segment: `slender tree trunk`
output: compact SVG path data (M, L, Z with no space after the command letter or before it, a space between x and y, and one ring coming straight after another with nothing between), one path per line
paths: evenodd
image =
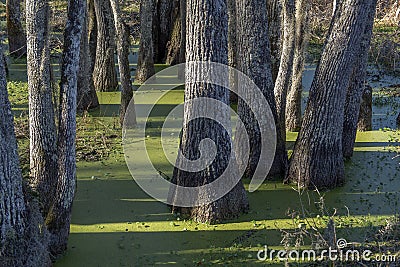
M77 110L82 111L88 110L99 106L98 98L95 90L91 66L90 51L88 33L88 12L85 12L85 14L82 31L80 50L80 57L78 77L78 83L77 90L78 88L77 101Z
M118 84L114 57L115 45L114 41L115 37L115 32L110 3L110 0L94 0L98 32L97 41L96 57L93 75L94 84L97 91L104 92L117 90Z
M155 0L141 0L140 9L140 18L141 22L140 25L141 29L140 34L140 41L139 54L136 73L136 77L135 78L137 82L142 83L155 74L154 65L154 56L153 37L152 33L153 25L153 14L155 6Z
M363 37L361 41L359 53L357 56L355 65L353 71L353 73L347 93L344 112L343 139L343 155L346 159L352 157L357 131L357 124L359 119L361 99L366 85L366 71L368 63L368 56L372 34L377 0L372 0L370 4L367 22L364 32L361 33Z
M54 256L66 251L70 227L72 208L76 185L76 152L75 148L76 132L77 87L77 83L79 66L81 37L86 9L86 0L70 0L68 8L68 18L64 33L64 46L62 59L62 63L60 87L60 110L57 147L58 157L58 172L57 191L54 203L46 221L51 235L51 240L50 249Z
M275 83L279 70L280 60L281 56L282 44L282 33L283 35L282 26L282 0L270 0L272 1L267 1L268 27L270 45L272 78Z
M32 190L38 194L43 208L43 215L46 217L54 198L57 180L56 131L53 103L50 58L50 54L48 44L48 28L49 6L47 1L27 0L26 5L27 49L27 66L29 97L30 150L30 183Z
M271 64L270 49L268 35L268 19L266 15L266 2L262 0L237 0L236 4L237 18L237 68L251 78L261 90L269 104L275 119L277 121L276 104L274 94L274 86L271 71ZM238 113L246 128L250 143L250 155L249 162L240 162L243 157L242 147L238 147L237 156L239 163L247 165L245 176L252 177L259 160L261 149L260 145L261 139L261 135L266 134L261 132L257 122L251 110L242 99L239 99L238 108ZM281 135L280 125L277 123L277 145L274 163L270 171L270 175L284 174L287 164L287 156L285 146L285 142ZM254 102L261 101L249 95L249 99L253 99ZM238 90L243 90L240 86ZM240 94L246 94L246 91ZM235 138L240 140L240 137Z
M371 131L372 129L372 88L370 85L366 85L362 93L360 108L358 120L357 129L360 131Z
M287 181L297 182L299 186L323 189L336 187L344 183L344 166L342 144L345 99L355 61L359 51L359 47L367 21L371 1L357 0L345 0L337 7L323 52L310 90L310 94L301 129L293 152L287 177Z
M6 0L6 9L7 27L10 56L20 57L26 53L26 36L22 25L21 16L21 0Z
M42 216L39 211L39 206L35 200L31 199L27 202L24 195L22 174L21 172L16 140L15 136L13 115L8 97L5 71L5 67L2 61L0 61L0 107L0 149L0 188L0 248L1 246L0 260L1 266L5 267L26 266L51 266L46 240L44 238L46 231L39 228L43 227ZM0 58L4 55L0 46Z
M295 4L294 0L283 0L282 4L283 16L283 39L281 59L279 70L276 80L274 89L275 101L276 101L277 117L276 125L278 133L283 142L282 149L284 149L285 160L287 159L285 141L286 143L286 129L285 125L286 119L286 110L287 90L291 85L295 40ZM286 176L286 167L284 173ZM288 164L286 160L284 164Z
M307 45L308 39L307 35L308 21L307 17L309 12L309 5L307 0L300 0L296 2L296 9L295 22L296 26L295 33L295 41L292 76L291 83L287 97L286 112L286 131L299 131L301 126L301 105L303 85L302 82L302 77L304 68L305 56L305 52Z
M227 35L228 27L227 8L225 0L187 0L187 31L186 56L188 61L209 61L228 64L228 52ZM188 123L192 114L196 114L197 110L188 102L185 102L184 126L182 135L178 163L184 156L189 159L194 159L199 157L198 145L202 139L207 138L213 140L218 150L214 161L202 171L191 173L175 168L173 179L178 186L200 186L216 180L225 170L228 163L236 160L231 155L232 140L228 133L215 121L205 118L199 118ZM228 194L212 203L190 208L182 208L173 205L173 211L189 216L197 221L214 223L235 217L248 209L248 200L243 186L240 181ZM187 63L186 76L189 80L186 84L185 97L186 101L204 97L208 97L229 105L229 94L226 88L209 83L195 82L204 77L201 74L213 71L207 68L196 68L196 64ZM230 115L228 109L220 109L216 106L210 104L206 109L211 110L211 114L218 114L220 124L230 126ZM237 178L238 172L237 165L227 177ZM209 193L201 190L197 198L209 197ZM172 201L179 197L179 192L173 192ZM228 78L228 72L220 74Z
M123 21L121 16L119 4L118 0L110 0L113 13L114 17L115 25L117 36L117 50L119 70L120 74L121 88L121 95L120 118L120 122L123 126L126 111L130 102L133 97L133 91L131 77L130 73L129 58L129 33L127 27ZM136 125L136 114L131 114L126 118L131 120L125 122L125 126L129 126L132 127Z

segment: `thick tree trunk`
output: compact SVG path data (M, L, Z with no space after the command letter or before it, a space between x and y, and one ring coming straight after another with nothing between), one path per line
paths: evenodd
M94 0L98 32L97 41L96 57L93 75L94 85L97 91L104 92L117 90L118 85L117 76L115 66L114 54L115 48L115 32L111 9L110 0Z
M237 67L237 31L236 26L237 22L236 21L237 17L236 6L236 0L231 0L227 1L228 9L228 65L234 69L238 68ZM235 71L230 71L229 76L230 86L232 89L237 87L237 76ZM231 91L230 94L230 103L238 103L238 97L235 93Z
M237 60L237 68L251 78L261 90L269 104L275 119L277 121L276 104L274 94L274 86L271 73L271 61L267 24L268 19L266 15L266 2L262 0L239 0L236 2L237 18ZM257 122L251 110L242 99L239 99L238 108L238 113L246 128L250 142L250 155L249 162L238 163L247 165L246 176L251 177L254 172L259 160L261 149L260 145L261 135L266 134L261 132ZM281 135L281 130L277 122L277 145L274 163L270 171L270 175L284 174L287 166L287 156L285 146L285 142ZM239 159L243 158L242 147L238 147L239 151L237 157ZM247 96L256 103L260 99L254 99L254 95ZM241 92L241 94L248 94L248 92ZM240 86L238 90L243 90Z
M370 6L366 26L364 32L362 32L362 39L357 57L349 87L347 91L344 113L343 138L343 155L346 159L352 157L357 131L357 124L359 119L361 99L366 85L366 71L368 63L368 56L372 34L376 7L376 0L372 0Z
M286 131L299 131L301 126L301 100L303 87L302 82L302 77L304 68L305 56L305 52L307 44L307 37L308 19L307 19L309 7L308 1L304 0L300 0L296 2L296 7L295 22L296 26L295 33L295 42L293 64L293 68L291 82L288 93L287 97L286 112Z
M371 131L372 129L372 88L370 85L366 85L362 93L360 108L357 127L357 130L362 131Z
M310 94L301 129L293 152L287 177L287 181L297 182L299 187L307 187L323 189L336 187L344 183L344 166L342 146L342 139L346 90L348 88L356 56L359 52L359 47L367 21L371 1L357 0L344 0L336 9L326 44L310 90Z
M21 16L21 0L6 0L6 9L7 29L10 55L16 57L20 57L26 53L26 36L22 25Z
M142 83L155 74L154 65L154 56L153 37L152 33L153 25L153 14L155 6L155 0L141 0L140 9L140 21L141 19L140 28L141 26L140 35L140 40L139 55L138 60L135 80L140 83Z
M122 20L121 13L118 0L110 0L114 18L116 31L117 35L117 50L119 70L120 73L121 91L120 122L121 126L123 125L126 111L130 102L133 97L133 91L131 77L130 73L129 58L129 32L127 27ZM136 114L131 114L126 118L130 120L125 122L125 126L132 127L136 125Z
M198 147L201 140L208 137L215 143L217 151L215 160L204 169L194 173L185 171L175 168L173 179L177 185L197 187L215 181L225 170L229 162L233 162L234 166L227 177L234 180L238 175L238 170L234 160L231 156L232 142L230 135L218 122L205 118L200 118L190 121L191 116L199 111L189 103L185 102L184 126L182 135L179 155L177 161L178 162L184 157L188 159L194 159L199 157ZM186 56L188 61L210 61L224 64L228 63L227 31L228 27L227 8L225 0L187 0L187 31ZM228 194L210 204L206 204L191 208L183 208L173 205L172 210L188 216L197 221L214 223L235 217L248 209L248 203L243 184L239 181ZM226 88L212 84L197 81L203 78L204 73L213 72L206 67L202 68L196 68L196 64L187 63L186 75L187 79L185 97L187 101L204 97L212 98L228 105L229 101L229 94ZM229 109L220 109L216 106L210 105L206 107L202 106L197 108L204 108L214 114L218 114L219 123L230 127L230 114ZM211 197L208 192L201 190L196 198L207 198ZM179 196L179 192L173 192L171 198L174 202ZM228 77L227 68L225 73L220 74Z
M70 0L68 8L68 18L64 33L64 46L62 59L62 63L60 87L60 112L58 130L58 140L57 144L58 160L58 172L57 191L54 203L46 221L49 230L51 234L50 248L53 255L58 255L66 251L70 227L72 208L76 185L76 152L75 148L76 130L77 89L77 83L79 66L81 37L86 9L86 0Z
M78 83L77 90L78 88L77 101L77 110L82 111L88 110L99 106L98 98L95 89L93 80L91 63L89 42L88 33L88 12L86 12L85 17L83 24L81 40L80 51L80 57L78 77Z
M167 51L165 63L167 64L174 65L179 63L183 63L184 62L180 62L180 51L182 35L181 30L182 24L182 20L181 22L182 17L180 9L180 0L174 0L172 4L172 10L171 15L172 19L171 22L172 26L170 38L167 44Z
M0 182L0 248L1 246L0 260L1 266L5 267L26 266L51 266L47 245L44 238L45 230L39 231L43 224L42 216L39 211L39 208L35 200L30 199L27 205L23 190L23 180L21 172L17 147L17 142L15 137L13 115L8 97L5 71L5 67L2 61L0 61L0 107L0 149ZM4 55L0 47L0 58Z
M30 150L30 185L33 191L37 193L43 208L43 215L46 216L49 210L54 198L57 180L56 131L53 103L50 58L50 54L48 44L48 29L49 7L47 1L27 0L26 5L27 49L27 66L29 97Z
M283 35L282 26L282 0L272 0L267 2L268 26L269 37L270 45L272 78L275 83L279 70L280 60L281 56L282 44L282 33Z

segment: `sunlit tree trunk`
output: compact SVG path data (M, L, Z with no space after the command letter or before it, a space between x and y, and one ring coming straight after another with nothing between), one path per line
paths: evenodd
M188 61L209 61L228 64L228 48L227 39L228 29L227 6L225 0L188 0L187 5L187 31L186 56ZM187 123L192 114L197 113L193 106L186 101L185 105L184 126L181 140L179 161L183 156L188 159L198 158L199 154L198 148L200 141L207 137L213 140L218 151L215 160L205 169L195 173L188 172L175 168L173 178L174 183L183 186L200 186L214 181L224 172L228 162L233 160L235 166L235 159L231 158L232 140L228 133L216 122L203 117ZM184 208L173 205L172 209L197 221L214 223L235 217L248 209L248 201L243 185L240 181L228 194L212 203L191 208ZM199 82L188 82L185 89L185 99L189 100L204 97L209 97L229 105L229 94L226 88L212 84ZM186 76L192 81L196 81L202 78L202 74L213 70L198 68L192 64L187 63ZM220 110L215 106L210 105L206 108L219 116L220 122L225 125L230 125L230 116L229 109ZM232 179L237 178L238 172L237 165L228 176ZM208 192L200 191L198 198L209 197ZM171 199L179 198L179 192L173 192ZM227 78L229 73L225 73Z
M130 102L133 97L133 91L131 77L130 73L129 58L129 32L127 27L122 19L118 0L110 0L114 18L116 31L117 35L117 52L121 86L121 95L120 118L120 122L122 126L124 121L126 111ZM126 126L134 126L136 123L136 114L131 114L127 117L131 121L126 121Z
M288 92L286 106L286 131L299 131L301 124L301 101L303 86L302 81L305 59L305 52L307 44L308 16L310 5L307 0L300 0L296 2L295 25L296 25L295 32L295 42L293 64L293 68L291 82Z
M77 108L79 111L83 111L98 107L99 105L98 98L95 90L93 78L92 73L91 63L89 42L88 33L88 12L85 12L85 14L82 31L80 50L80 57L78 77L78 83L77 90L78 88L77 101Z
M270 43L271 63L272 76L274 83L276 79L279 71L282 46L282 37L283 33L282 26L282 0L268 0L267 3L268 25L269 39Z
M58 154L58 174L57 187L54 203L46 219L46 223L51 234L50 249L53 255L58 255L66 250L70 228L72 209L72 204L74 199L76 186L76 152L75 148L76 132L77 89L77 83L79 66L81 37L86 9L86 0L70 0L68 7L68 18L64 33L64 46L62 58L62 62L60 88L60 111L58 127L57 156Z
M49 32L48 29L49 7L47 0L26 0L26 7L27 47L27 72L28 78L29 100L30 148L30 184L32 189L36 192L40 199L42 205L43 215L46 216L53 201L55 193L57 180L56 131L53 103L50 58L50 53L48 45Z
M7 0L6 3L7 33L8 35L9 47L10 55L16 57L20 57L26 53L26 36L22 25L21 16L21 0Z
M93 75L94 85L97 91L104 92L117 90L118 84L115 66L114 52L115 50L115 31L110 2L109 0L94 0L94 5L96 14L97 26L97 42L96 57Z
M155 74L154 65L154 56L153 37L152 33L153 25L153 14L155 6L155 0L141 0L140 7L140 28L141 26L140 35L140 40L139 55L138 60L135 80L140 83L142 83Z
M355 142L360 111L360 106L362 99L363 93L366 87L366 73L368 62L368 56L372 34L377 0L372 0L369 9L367 24L363 33L361 33L363 37L361 41L359 53L357 56L351 80L347 91L344 114L343 137L343 155L345 158L349 158L353 155L353 151Z
M344 183L344 167L342 141L346 93L359 50L359 45L363 38L363 34L367 23L372 0L367 1L361 0L345 0L340 2L336 9L325 46L310 90L310 94L301 129L293 152L287 177L288 181L296 182L299 186L323 189L336 187Z

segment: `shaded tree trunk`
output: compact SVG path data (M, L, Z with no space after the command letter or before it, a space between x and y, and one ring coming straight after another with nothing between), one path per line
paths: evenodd
M93 75L96 57L97 43L97 35L98 37L97 28L97 22L95 9L94 4L94 0L88 0L88 30L89 46L90 72Z
M309 5L307 0L300 0L296 2L295 25L296 25L295 32L295 40L293 64L292 78L287 97L286 108L286 131L299 131L301 126L301 105L303 85L302 82L302 77L304 68L305 56L305 52L308 40L307 34L308 22L307 15L308 17Z
M361 101L366 85L366 73L368 62L368 56L372 34L377 0L372 0L370 3L369 12L367 15L367 23L364 32L361 32L362 36L359 53L357 56L351 80L347 92L344 112L343 139L343 155L346 159L352 157L357 131L357 126L359 119Z
M301 187L307 187L323 189L336 187L344 183L344 166L342 144L345 99L355 61L359 51L359 47L367 21L371 1L351 0L345 0L340 2L335 12L325 46L310 90L310 94L301 129L293 152L287 177L287 181L295 182Z
M167 64L174 65L180 63L184 63L180 61L180 52L182 36L181 27L182 29L182 17L180 5L180 0L174 0L172 4L172 10L171 14L172 20L171 19L172 26L170 38L167 44L167 50L165 63Z
M117 35L117 52L121 86L121 95L120 118L120 122L121 126L123 125L126 111L130 102L133 97L133 91L131 77L130 73L129 58L129 32L127 27L123 21L121 16L119 4L118 0L110 0L114 18L116 31ZM131 114L126 118L130 120L125 122L125 126L129 126L131 127L136 125L136 114ZM131 112L135 110L133 108Z
M153 36L154 58L154 62L163 64L166 60L167 50L167 45L171 37L171 33L173 28L172 14L173 6L173 1L169 0L156 0L156 4L153 21Z
M46 221L49 230L51 234L50 248L53 255L59 255L67 249L67 245L70 228L73 201L75 193L76 183L76 121L77 99L77 84L79 65L81 36L84 25L84 19L86 11L86 0L70 0L68 7L68 18L64 33L64 46L62 58L62 64L60 86L60 111L58 129L57 154L58 156L58 171L57 192L55 198L54 203Z
M153 14L155 6L155 0L141 0L140 9L140 28L141 26L140 35L140 43L138 60L135 80L140 83L142 83L155 74L154 65L154 56L153 37L152 33L153 25Z
M7 29L10 55L16 57L20 57L26 53L26 36L22 25L21 16L21 0L6 0L6 9Z
M30 185L32 189L40 198L44 217L46 217L54 198L57 180L56 133L56 129L53 104L50 58L50 54L48 44L48 37L49 33L48 28L49 6L47 1L27 0L26 5L27 48L27 67L29 98L30 151Z
M274 82L275 82L278 75L281 55L282 43L282 0L272 0L267 2L268 26L269 38L270 44L271 62L272 78Z
M229 134L219 123L207 118L200 118L190 121L191 116L197 112L197 108L204 108L204 106L195 108L190 102L185 102L184 124L177 163L184 157L188 159L195 159L199 157L198 144L205 138L210 138L215 143L217 150L216 157L212 163L203 170L196 172L188 172L175 168L173 178L177 185L196 187L215 181L225 170L229 162L233 162L234 166L228 176L231 180L237 178L238 172L234 157L231 158L232 141ZM187 31L186 56L188 61L209 61L228 64L228 54L227 33L228 27L227 8L225 0L187 0ZM182 208L173 204L172 210L191 217L196 221L213 223L236 217L248 209L248 201L243 185L240 181L227 195L211 203L189 208ZM213 72L205 66L197 68L195 64L187 63L186 76L187 80L185 92L185 100L191 100L204 97L212 98L228 105L230 100L228 90L224 87L198 81L203 78L203 73ZM216 106L210 105L205 108L213 114L217 114L221 124L230 126L230 113L228 109L220 109ZM207 192L200 190L199 194L193 197L198 199L213 197ZM171 193L171 199L175 202L180 195L179 190ZM228 79L228 68L225 73L220 73Z
M277 119L276 104L274 96L274 86L271 71L271 63L270 50L267 25L268 25L268 19L266 15L266 2L262 0L237 0L236 4L237 18L237 68L251 78L263 93L269 104L276 121ZM246 128L250 143L250 153L249 162L239 162L239 164L245 164L247 167L245 175L251 178L257 166L261 151L260 143L262 134L251 110L242 99L239 99L238 108L238 113ZM285 146L285 142L281 135L281 131L277 122L277 145L274 163L270 171L270 175L284 174L287 164L287 156ZM237 156L239 160L243 158L242 147L238 147ZM249 95L249 98L256 103L261 99L254 99L254 96ZM241 94L250 94L247 92L241 92ZM243 90L240 86L238 90Z
M93 78L92 73L92 67L90 55L90 50L88 34L88 13L86 10L83 24L80 49L80 57L78 77L78 83L77 87L78 91L77 98L77 110L82 111L88 110L99 106L98 98L95 90Z
M371 131L372 129L372 88L370 85L366 85L362 93L360 108L358 120L357 129L360 131Z
M97 91L104 92L116 90L118 85L114 56L115 46L115 32L111 9L110 0L94 0L94 4L97 23L97 42L96 57L93 75L94 85Z
M400 123L400 112L399 115L397 117L396 122L399 127Z

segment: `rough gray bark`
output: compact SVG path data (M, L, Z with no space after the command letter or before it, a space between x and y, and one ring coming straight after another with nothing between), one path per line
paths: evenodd
M110 0L114 18L115 25L117 36L117 53L120 76L121 88L121 95L120 118L120 124L123 125L126 111L130 102L133 97L133 91L130 72L129 59L129 32L127 27L122 19L118 0ZM136 114L131 114L127 117L131 120L125 122L125 126L129 126L132 127L136 125ZM135 111L133 108L131 112Z
M141 26L140 35L140 41L139 54L135 79L138 83L142 83L155 74L154 65L154 56L153 37L152 33L153 25L153 14L155 6L155 0L141 0L140 7L140 28Z
M284 149L286 154L286 149L285 145L286 137L286 129L285 125L286 121L286 105L288 89L291 85L295 42L295 0L283 0L282 3L283 27L283 38L281 59L279 69L274 88L274 93L276 104L277 116L276 125L277 131L281 131L278 134L283 141L282 149ZM285 155L285 168L287 165L287 158ZM284 174L286 175L286 167Z
M267 1L268 27L270 46L271 60L272 78L275 83L276 79L279 71L280 60L281 56L282 42L282 33L283 35L282 26L282 0L271 0Z
M357 131L357 124L359 120L359 114L368 115L366 114L360 113L360 108L361 100L366 84L366 73L368 62L368 56L370 45L377 1L373 0L370 3L369 12L367 15L367 23L364 32L361 32L362 36L361 42L359 45L359 53L355 59L356 61L349 87L347 91L344 113L343 138L343 155L346 159L352 157Z
M21 0L6 0L6 8L7 30L8 38L10 55L16 57L20 57L26 53L26 36L22 25L21 16Z
M30 149L30 185L32 189L39 196L42 206L43 215L46 216L54 199L57 180L56 131L53 103L50 58L50 54L48 45L49 31L48 27L49 9L48 2L45 0L40 1L34 0L26 0L26 7L27 47L27 67L29 98Z
M323 189L336 187L344 183L344 166L342 144L342 139L344 116L344 108L346 95L359 47L367 21L371 1L357 0L344 0L336 9L325 46L310 90L310 94L301 129L293 152L287 177L287 181L295 182L301 187L307 187Z
M295 25L296 25L295 32L295 40L293 64L291 83L288 90L286 106L286 131L299 131L301 126L301 97L303 88L302 81L302 77L304 68L305 56L305 52L308 40L307 34L308 22L308 13L310 5L309 5L307 0L300 0L296 2Z
M186 47L187 29L187 25L186 27L187 21L187 4L186 0L180 0L181 23L181 39L179 55L179 62L182 63L186 62ZM182 68L178 70L178 78L182 80L185 76L185 70L186 69Z
M236 0L237 20L237 65L238 69L250 77L263 93L269 104L275 119L277 121L276 103L274 96L274 86L271 71L271 61L268 34L268 19L266 13L266 2L262 0ZM238 113L246 128L250 142L250 155L249 162L238 163L247 165L245 176L251 177L257 165L261 150L260 143L262 133L259 128L250 108L245 104L243 100L239 99L238 108ZM284 174L287 166L287 156L285 146L285 141L281 135L280 124L276 122L277 138L277 144L274 162L270 171L270 175ZM239 159L243 158L240 146L237 157ZM260 100L250 95L248 99L253 99L254 103ZM240 94L249 94L246 92L240 92ZM239 86L239 90L242 90Z
M30 200L28 205L23 191L23 181L17 148L17 142L15 136L13 115L8 97L4 63L0 60L0 107L0 149L0 190L0 246L1 250L0 257L1 266L5 267L24 266L50 266L50 259L48 254L46 241L43 237L45 230L40 233L39 227L43 227L43 221L38 206L34 200ZM0 47L0 58L4 55Z
M226 0L187 0L187 28L186 57L188 61L209 61L228 64L227 38L228 24ZM231 156L232 141L228 133L215 121L205 118L200 118L187 123L192 113L196 112L190 104L185 103L184 125L179 153L189 159L198 158L199 154L198 146L201 140L208 138L213 140L218 150L214 161L202 171L191 173L175 168L173 178L174 183L183 186L199 186L210 183L216 179L224 172L227 165L230 160L236 161ZM212 203L191 208L184 208L173 206L172 210L192 218L197 221L213 223L236 217L248 209L248 201L243 185L240 181L227 195ZM202 77L202 73L207 73L208 69L196 69L196 65L187 63L186 76L191 82L186 83L185 94L185 99L189 100L201 97L210 97L229 105L229 93L226 88L209 83L193 82ZM230 126L230 117L229 110L217 110L217 106L206 106L206 110L211 110L218 115L220 122ZM235 167L228 177L237 178L238 171ZM200 191L198 198L209 197L207 192ZM173 200L180 194L174 191L171 198Z
M93 75L94 85L97 91L104 92L117 90L118 84L115 66L114 52L115 50L115 31L110 2L109 0L94 0L94 4L97 23L97 44L95 66L94 65Z
M372 88L370 85L366 85L362 93L360 108L357 127L357 130L362 131L371 131L372 129Z
M77 110L82 111L88 110L99 106L98 98L95 90L93 78L92 73L92 67L90 55L90 51L88 33L88 13L86 10L83 24L80 49L80 57L78 77L78 83L77 106Z
M68 7L68 18L64 33L64 46L62 58L62 62L60 86L60 111L58 129L57 151L58 159L58 173L57 190L53 206L46 219L46 223L51 234L50 249L53 255L59 255L67 249L67 245L70 227L72 208L76 185L76 149L75 151L76 127L77 91L77 84L79 65L81 36L86 8L86 0L70 0Z

